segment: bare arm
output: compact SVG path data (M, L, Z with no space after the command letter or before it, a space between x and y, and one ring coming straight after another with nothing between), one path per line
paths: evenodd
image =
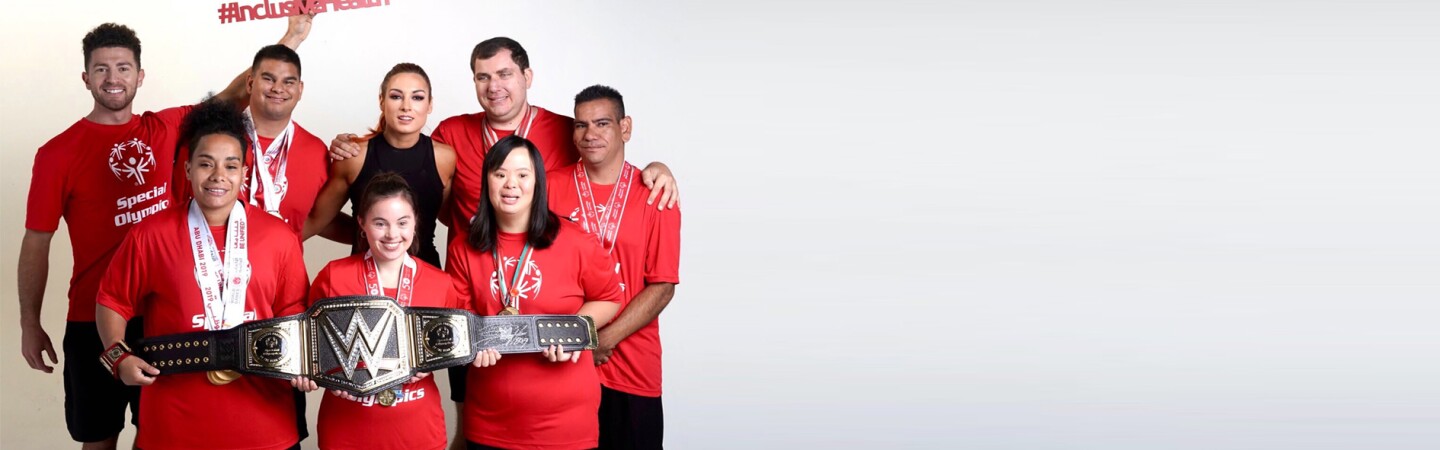
M364 162L364 157L334 161L330 166L330 177L317 196L315 203L306 221L302 235L302 242L323 231L334 232L330 227L340 213L341 209L346 201L346 197L349 189ZM346 241L335 240L342 243L350 243ZM327 235L326 237L336 240Z
M620 308L619 303L607 301L588 301L583 304L576 314L579 315L590 316L595 322L597 329L603 327L615 318L616 314Z
M216 94L216 98L230 103L243 110L247 107L249 99L247 82L251 71L251 67L246 67L220 93ZM296 50L307 37L313 22L313 14L301 14L290 17L286 32L277 43Z
M342 211L336 214L335 218L317 234L321 237L337 243L354 245L356 236L360 233L355 219L349 214Z
M673 297L675 285L671 283L656 283L648 285L630 301L627 306L612 323L599 330L599 337L598 348L595 354L596 365L605 363L613 349L618 343L655 320L666 307Z
M20 305L21 345L22 355L31 368L48 373L54 372L51 365L46 364L42 356L42 352L49 356L50 364L59 364L51 339L41 325L41 313L44 293L48 275L48 259L53 233L40 232L27 229L22 241L18 264L17 277L18 296Z
M449 203L450 194L453 183L453 177L456 171L457 159L456 153L451 145L435 142L434 146L436 150L435 154L437 171L443 184L442 199L441 203L442 207L441 222L445 222L443 210Z

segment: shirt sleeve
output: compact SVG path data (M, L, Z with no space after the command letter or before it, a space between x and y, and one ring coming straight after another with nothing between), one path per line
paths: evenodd
M66 197L66 179L68 170L64 170L67 165L59 153L42 147L35 156L30 187L28 195L25 228L42 232L53 232L57 230L64 210L64 201Z
M164 109L154 113L157 118L170 130L178 136L181 123L186 115L193 110L196 105L183 105Z
M300 313L305 309L309 285L308 274L305 269L304 262L297 238L285 229L285 244L289 247L285 252L286 256L284 257L273 310L276 317Z
M96 300L97 304L109 308L128 320L137 315L139 311L143 311L143 299L152 292L148 284L149 276L148 259L141 256L146 254L143 244L144 239L137 227L131 229L117 249L100 282Z
M190 184L186 177L185 166L186 156L182 150L186 143L180 141L180 129L185 117L196 105L185 105L166 109L146 114L151 114L163 124L164 130L174 136L175 148L154 149L154 151L163 152L173 155L170 188L171 197L175 204L185 204L192 195Z
M646 284L663 283L679 284L678 269L679 265L681 214L678 207L659 211L650 225L650 233L647 243L645 263L645 280Z
M332 272L333 263L327 265L317 274L310 287L306 303L307 308L319 300L325 298L331 297L331 286L330 279Z
M621 303L625 300L623 293L620 287L621 280L619 274L615 271L616 264L609 254L603 248L597 240L587 238L574 240L580 248L579 252L581 257L580 272L580 282L586 301L605 301Z
M447 249L446 271L450 274L452 287L449 295L453 297L453 301L457 308L469 310L478 314L485 314L476 307L469 281L469 270L468 261L465 256L468 252L468 247L460 237L451 242Z
M439 124L431 134L431 138L434 142L441 143L453 146L450 135L451 124L456 122L448 119Z
M446 304L448 308L465 309L469 309L466 305L461 302L454 286L453 285L446 289Z

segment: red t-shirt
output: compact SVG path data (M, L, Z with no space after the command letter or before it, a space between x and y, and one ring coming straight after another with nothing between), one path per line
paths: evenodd
M477 443L506 448L592 448L598 445L599 384L590 352L583 352L578 363L550 363L541 353L505 355L495 366L469 370L463 418L466 438ZM519 308L521 314L576 314L585 301L621 301L623 296L612 260L598 244L576 225L561 220L560 232L551 247L533 251L530 271L519 284L521 298ZM460 300L481 315L495 315L501 310L492 254L479 252L457 238L448 248L447 265ZM514 260L524 247L524 235L501 233L497 241L501 257ZM505 273L513 277L516 264L512 262Z
M82 119L40 147L36 154L27 204L26 229L53 234L63 217L69 230L74 265L70 282L67 321L94 321L95 296L100 280L115 250L131 226L170 206L173 202L168 191L179 124L193 106L183 106L135 116L123 125L104 125Z
M294 398L288 381L248 375L226 385L211 385L203 373L161 374L152 385L142 387L137 447L148 449L170 449L217 448L240 449L284 448L298 442ZM193 275L195 266L188 238L187 207L174 207L161 212L133 229L117 249L114 259L101 282L97 302L126 318L144 315L144 335L155 336L203 331L203 298ZM261 320L302 312L307 288L307 274L298 239L279 220L254 207L247 207L248 256L252 274L246 289L246 321ZM226 231L224 226L210 228L223 253Z
M403 394L394 406L387 407L376 404L374 395L354 401L328 394L324 396L320 406L317 429L320 447L330 449L444 449L447 440L445 420L440 396L433 377L427 377L417 382L403 386ZM364 254L358 254L330 262L317 275L310 289L309 304L330 297L366 294L364 275ZM411 306L455 308L466 308L458 302L448 274L416 258L417 268ZM385 288L385 295L394 298L397 289Z
M328 145L295 122L291 143L288 152L285 172L288 187L281 203L280 210L283 219L296 236L300 236L305 222L320 190L328 180L329 172ZM184 174L184 154L176 164L175 190L177 199L182 203L192 197L191 187ZM252 149L246 156L246 162L244 186L238 197L240 201L249 203L252 183L252 168L256 161L256 152ZM274 141L272 137L259 136L261 153Z
M457 236L456 232L467 230L471 219L477 213L482 183L486 180L483 172L484 157L489 148L484 145L482 122L486 113L482 112L452 117L442 121L431 135L433 140L453 146L456 152L457 163L451 189L450 203L444 207L439 220L450 228L451 238ZM574 120L538 107L538 111L526 138L535 144L542 156L545 170L574 163L580 157L573 141ZM497 138L501 139L514 134L514 130L496 130Z
M615 258L625 294L626 303L650 283L679 283L678 270L679 265L681 216L678 207L661 211L645 202L651 191L640 182L637 169L636 180L632 183L611 256ZM661 347L658 317L617 344L606 363L597 367L602 384L612 389L640 396L657 397L661 395ZM580 196L574 175L576 164L548 172L547 177L549 207L559 215L577 223L580 219ZM615 185L601 185L591 182L592 194L600 207L608 201Z

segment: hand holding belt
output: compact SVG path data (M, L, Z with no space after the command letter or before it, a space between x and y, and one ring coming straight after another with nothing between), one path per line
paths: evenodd
M598 341L593 320L587 316L563 315L478 316L466 310L400 306L393 298L378 296L350 296L324 299L311 306L305 313L248 323L226 330L169 335L143 339L135 348L136 354L160 370L161 375L200 371L230 370L283 379L307 376L324 388L344 391L359 398L399 386L415 374L471 363L479 350L494 348L503 354L537 353L554 344L568 352L595 348Z

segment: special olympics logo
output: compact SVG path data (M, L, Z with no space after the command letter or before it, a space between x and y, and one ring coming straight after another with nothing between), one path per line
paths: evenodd
M152 150L148 145L138 139L131 140L115 144L112 148L108 160L109 166L113 174L120 180L132 179L137 186L146 184L145 174L154 170L156 163Z
M540 290L543 278L536 261L532 260L527 263L528 272L519 281L518 285L511 287L517 290L522 301L536 298ZM490 278L490 286L493 299L503 299L504 295L500 289L498 274L492 271ZM502 257L505 268L504 272L513 277L519 258Z

